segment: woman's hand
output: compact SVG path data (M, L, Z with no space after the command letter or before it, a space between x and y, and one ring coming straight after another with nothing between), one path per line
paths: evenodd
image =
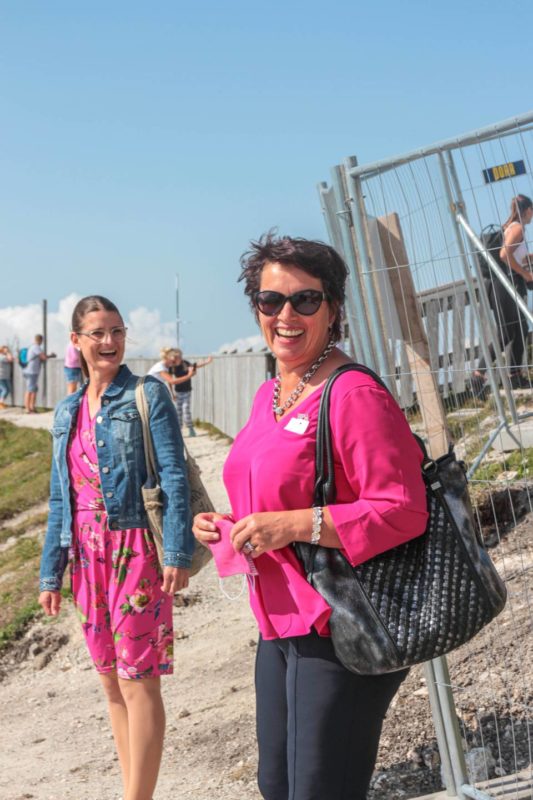
M215 542L219 540L220 536L217 530L215 523L226 518L223 514L212 512L203 512L196 515L194 518L192 530L195 537L199 542L205 546L210 542Z
M39 596L38 601L44 612L47 616L56 616L59 614L61 603L61 595L59 591L42 591Z
M165 566L163 569L163 576L162 591L172 595L188 586L189 582L189 569L185 568Z
M311 509L276 512L263 512L251 514L244 517L233 526L230 535L234 549L240 552L247 541L254 547L251 554L254 558L267 551L280 549L301 538L304 532L311 529Z

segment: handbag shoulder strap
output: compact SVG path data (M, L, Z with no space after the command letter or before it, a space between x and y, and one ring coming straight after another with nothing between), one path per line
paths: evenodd
M145 459L147 475L148 479L156 479L157 473L155 463L155 458L149 420L149 407L144 387L145 379L143 375L137 382L135 390L135 401L141 420Z
M332 387L338 377L349 371L357 371L368 375L390 394L388 388L381 378L372 370L364 365L355 362L342 365L332 372L327 380L322 394L319 408L315 455L315 472L314 505L326 505L335 501L336 491L334 476L334 467L333 452L329 419L329 412Z

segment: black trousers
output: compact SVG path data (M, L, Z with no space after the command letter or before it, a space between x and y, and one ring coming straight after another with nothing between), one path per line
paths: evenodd
M313 633L306 636L266 641L259 639L256 663L257 731L259 751L258 785L264 800L365 800L375 763L383 720L390 703L409 670L378 676L359 676L346 670L335 656L331 640Z
M493 311L498 333L500 344L502 351L510 344L510 364L512 372L519 372L522 366L525 344L528 333L528 322L523 312L519 309L514 297L509 294L498 280L493 279L487 289L489 304ZM523 299L527 293L526 285L517 281L516 286L517 292ZM484 371L487 366L483 357L478 364L478 371ZM490 349L491 361L495 360L494 349L491 344Z

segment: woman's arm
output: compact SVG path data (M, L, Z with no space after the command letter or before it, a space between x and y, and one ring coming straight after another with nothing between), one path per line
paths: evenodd
M186 568L190 566L194 547L194 539L192 535L189 505L189 490L183 448L183 444L176 409L168 390L156 379L148 379L144 384L150 411L150 425L158 475L163 497L163 530L164 566Z
M177 377L172 376L169 372L166 371L158 373L158 376L162 377L168 384L172 385L176 385L187 381L193 376L194 372L194 368L191 367L185 376Z
M63 512L63 502L59 475L54 456L52 457L48 521L40 567L40 589L39 602L46 614L55 616L59 613L61 601L60 592L64 570L67 562L65 548L61 547L60 540Z
M200 368L204 367L212 363L213 359L210 355L206 360L200 362L196 362L193 366L193 369L196 370Z

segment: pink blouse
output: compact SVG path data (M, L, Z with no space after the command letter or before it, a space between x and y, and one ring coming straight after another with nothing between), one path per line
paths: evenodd
M331 394L330 418L335 466L336 502L329 509L347 559L353 566L423 533L427 519L426 496L420 468L422 455L401 410L389 394L370 377L358 372L347 372L337 379ZM277 422L272 409L273 380L261 385L256 395L249 420L236 438L224 467L224 478L235 521L255 512L304 509L312 506L315 468L315 440L318 412L323 384ZM308 634L313 626L320 635L329 635L328 620L332 609L307 581L301 565L291 546L260 555L255 561L259 573L250 591L251 606L263 637L269 639Z

